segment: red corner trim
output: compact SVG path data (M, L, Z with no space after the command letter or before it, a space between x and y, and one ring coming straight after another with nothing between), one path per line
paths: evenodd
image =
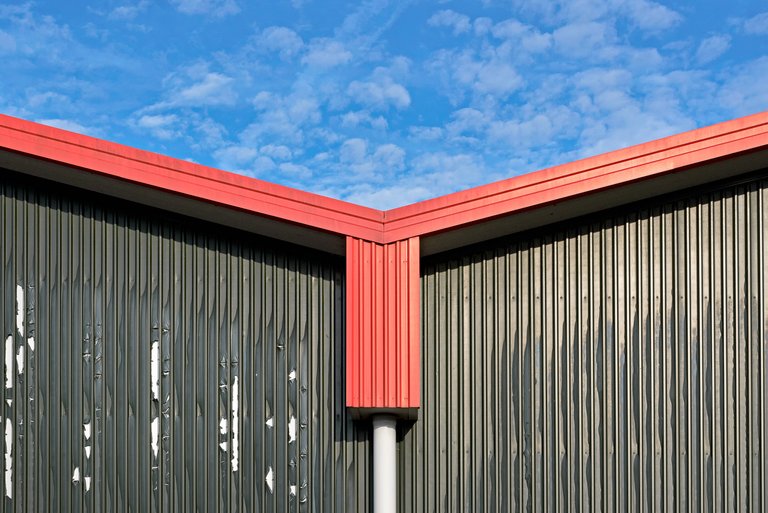
M347 279L346 324L346 406L360 410L412 410L419 407L420 397L420 331L419 238L413 238L384 245L348 237L346 265Z

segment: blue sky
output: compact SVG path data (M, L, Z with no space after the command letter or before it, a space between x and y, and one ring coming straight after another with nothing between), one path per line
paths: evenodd
M768 2L762 1L555 0L352 2L305 0L129 0L14 3L3 0L0 4L0 112L379 208L389 208L768 109Z

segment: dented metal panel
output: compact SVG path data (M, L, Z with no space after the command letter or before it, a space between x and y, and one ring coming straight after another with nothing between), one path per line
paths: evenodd
M768 405L768 258L768 181L764 178L643 205L424 261L422 269L422 407L419 422L401 428L400 467L401 511L767 511L768 467L766 409Z
M368 507L368 432L357 427L346 414L344 392L344 266L339 259L120 202L0 171L0 309L2 313L3 399L0 414L4 435L4 475L0 511L362 511Z

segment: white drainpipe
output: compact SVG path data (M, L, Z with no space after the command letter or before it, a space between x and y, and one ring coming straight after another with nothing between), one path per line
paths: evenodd
M372 418L373 426L373 496L374 502L373 513L396 513L397 508L396 429L396 418L388 415L377 415Z

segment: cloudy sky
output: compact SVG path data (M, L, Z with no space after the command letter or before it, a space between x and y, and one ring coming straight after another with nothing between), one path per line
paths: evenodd
M764 0L509 0L461 1L209 0L134 0L19 3L5 0L0 3L0 112L379 208L389 208L768 109L768 3Z

